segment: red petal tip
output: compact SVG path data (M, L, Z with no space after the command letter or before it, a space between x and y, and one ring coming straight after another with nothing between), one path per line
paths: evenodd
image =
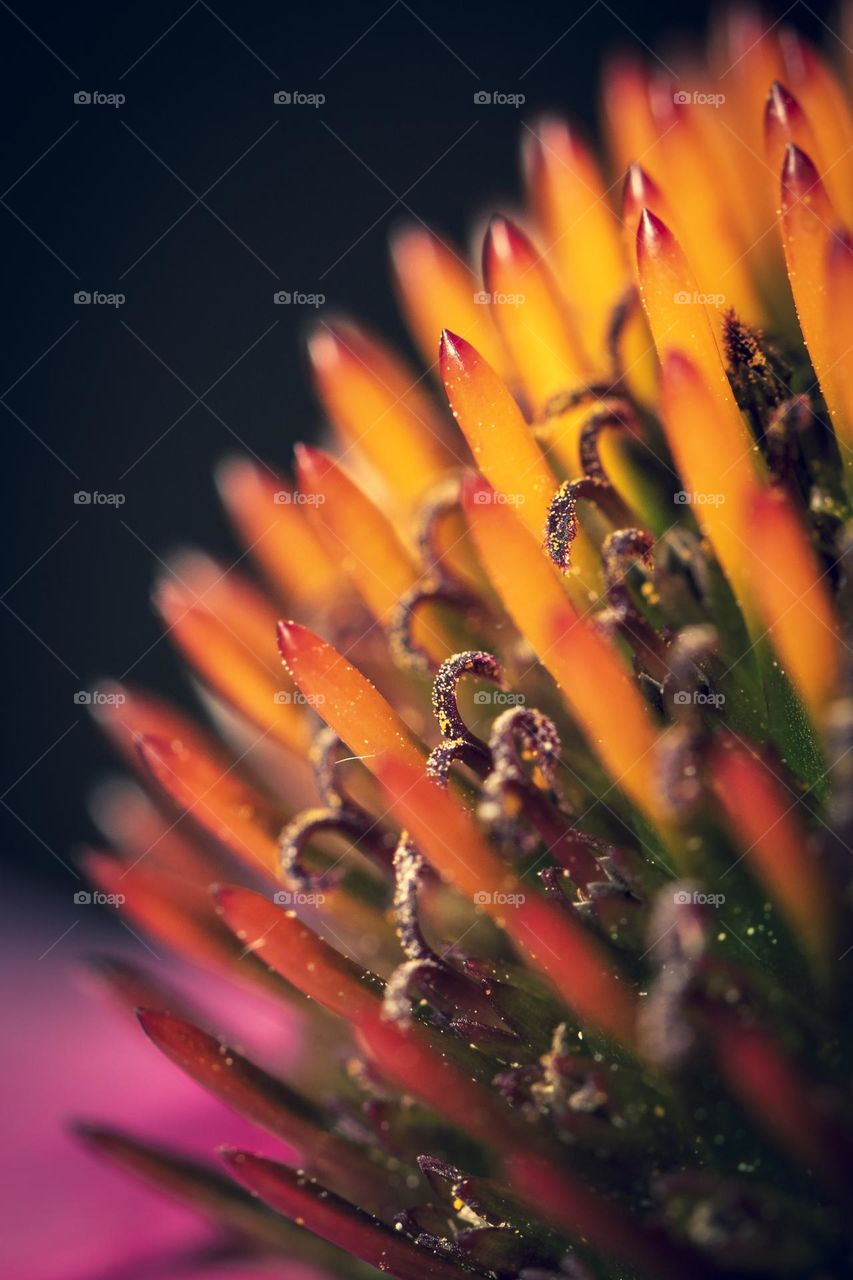
M687 385L698 388L704 385L700 374L694 362L682 351L674 349L665 352L662 362L662 381L664 390Z
M640 215L637 235L638 251L654 254L660 253L667 247L672 244L673 239L672 234L666 224L649 209L644 207Z
M788 123L792 117L802 116L802 111L796 99L780 81L774 81L771 86L766 103L766 113L768 117L772 116L781 124Z
M304 482L308 483L321 479L334 463L322 449L300 442L294 445L294 453L297 481L300 485Z
M469 472L463 476L460 492L462 503L466 513L472 506L477 507L484 504L484 496L492 495L494 491L487 479L475 472Z
M277 642L280 654L286 663L298 649L300 639L307 630L299 624L291 620L279 620L276 627Z
M439 351L442 367L446 362L453 361L461 363L462 359L462 354L466 345L460 337L448 329L444 329L440 336Z
M820 178L817 169L809 156L792 143L786 148L782 171L782 189L797 199L802 199L812 190L820 185Z
M659 189L649 175L638 162L632 162L627 169L623 189L623 206L626 211L637 211L647 207L651 199L659 194Z

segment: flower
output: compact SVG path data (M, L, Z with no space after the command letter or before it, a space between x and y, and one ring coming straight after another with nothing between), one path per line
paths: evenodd
M621 222L596 156L570 127L551 117L525 129L524 164L529 200L523 227L500 215L486 228L481 277L440 237L418 226L396 236L392 256L403 307L435 388L362 327L341 319L321 324L308 345L318 391L333 431L332 449L296 448L295 483L248 459L227 462L218 478L225 504L269 590L193 551L176 559L154 597L168 631L195 672L215 734L138 690L102 699L97 714L156 799L101 811L114 850L87 856L88 875L129 919L197 963L307 1012L308 1067L285 1079L207 1029L151 978L113 976L153 1043L197 1083L287 1145L281 1159L228 1148L224 1172L103 1126L82 1129L89 1146L201 1209L263 1258L297 1255L330 1274L353 1274L351 1257L406 1280L424 1277L839 1276L851 1268L850 984L843 979L851 936L850 500L853 495L853 120L834 71L805 41L737 14L707 67L687 63L675 81L624 59L607 70L604 99L613 159L625 177Z

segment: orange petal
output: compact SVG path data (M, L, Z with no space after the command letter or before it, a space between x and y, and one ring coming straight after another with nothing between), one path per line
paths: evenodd
M440 334L446 326L463 336L480 350L487 361L504 375L508 372L506 356L494 326L490 309L485 303L477 278L454 248L444 239L422 227L413 226L394 234L391 243L392 258L408 322L428 369L437 368Z
M826 320L829 336L829 349L833 379L838 393L837 415L835 424L838 443L847 476L853 476L853 237L846 231L832 237L828 246Z
M233 886L220 886L215 892L216 909L225 924L250 953L256 956L268 967L291 983L306 996L349 1021L365 1014L378 1012L381 1005L381 985L300 922L294 913L286 911L254 892Z
M344 456L352 449L356 458L363 458L394 502L402 508L411 507L448 467L464 460L453 456L443 421L417 375L383 345L349 322L336 321L333 327L325 324L314 333L309 342L309 353L320 399L344 446Z
M630 281L629 266L622 247L618 221L609 205L604 181L594 154L561 119L545 118L526 131L524 142L525 171L531 199L559 284L569 301L583 343L597 372L610 368L607 337L612 311Z
M550 502L557 487L557 482L511 394L498 376L477 351L462 338L445 331L441 345L441 368L445 389L454 415L467 439L478 466L494 488L516 511L519 519L539 538L543 537Z
M637 237L637 259L643 302L660 359L663 363L668 352L677 349L688 355L697 365L716 401L720 415L725 415L726 431L739 431L744 451L750 448L749 435L732 393L710 318L708 300L723 295L706 295L702 293L679 245L669 228L652 212L644 210L640 218Z
M834 425L841 416L842 399L838 390L838 376L834 366L831 334L835 319L828 310L826 272L833 238L842 228L825 188L810 157L791 144L786 150L781 179L782 233L787 269L802 334Z
M340 583L339 570L309 527L304 507L300 505L287 481L246 459L232 459L221 465L217 472L218 486L230 516L245 545L284 600L313 612L330 599Z
M304 707L294 704L291 691L273 666L261 661L230 624L231 619L223 620L196 603L194 597L178 588L171 582L164 582L155 593L155 602L169 629L170 634L205 681L227 702L232 705L262 732L292 751L302 755L308 750L311 734Z
M745 234L739 224L732 193L727 190L723 164L725 136L721 140L709 117L716 117L716 109L705 102L681 101L684 92L675 91L670 77L656 78L652 101L660 130L653 172L675 215L681 246L702 291L712 297L719 295L723 300L709 305L712 322L718 326L723 307L732 307L742 319L755 325L763 319L748 265L753 238Z
M685 354L676 350L669 350L663 360L661 407L668 443L676 463L683 489L674 489L674 502L689 505L700 527L709 540L743 608L750 613L750 597L744 552L744 538L748 536L745 522L748 503L757 485L753 462L753 447L744 445L741 429L728 416L720 413L718 403L697 364Z
M741 549L747 561L760 614L783 665L813 717L819 723L827 700L836 685L840 663L838 628L824 572L819 565L806 536L783 492L768 491L755 494L746 513L746 532Z
M218 923L207 891L140 858L132 867L103 851L90 850L83 858L81 864L88 879L104 893L124 897L117 911L158 944L185 954L192 960L214 968L232 968L239 951ZM247 980L253 975L246 973Z
M602 105L612 152L615 158L619 174L624 173L634 161L647 166L654 157L659 137L659 129L651 111L646 71L640 59L628 56L621 56L610 60L604 69L602 80Z
M108 783L97 789L90 803L95 823L108 841L130 864L143 857L203 887L210 883L212 871L225 865L225 859L218 859L213 852L196 841L171 819L167 820L139 786L123 778Z
M792 28L785 28L779 36L788 79L810 121L817 143L817 153L810 153L808 146L803 147L821 167L833 201L847 225L853 225L853 119L846 91L828 60L799 33Z
M776 195L778 176L782 171L787 147L793 144L819 161L820 153L811 125L797 98L782 83L774 82L768 95L764 116L765 152L773 183L774 196Z
M436 1038L415 1022L405 1026L373 1016L362 1019L357 1028L358 1039L383 1076L409 1095L416 1097L457 1128L492 1149L512 1148L531 1136L519 1127L519 1115L507 1106L497 1092L485 1088L447 1058Z
M496 216L490 222L483 248L483 274L495 322L508 351L533 417L540 417L551 398L559 393L591 381L591 370L585 359L574 324L545 262L526 235L508 219Z
M310 509L312 522L321 534L330 554L335 557L349 576L373 616L384 624L398 600L412 586L419 576L418 567L398 536L394 524L332 458L321 450L299 444L296 448L297 474L300 492L315 500Z
M716 750L711 765L714 791L749 865L785 915L808 953L825 973L833 932L831 903L822 867L809 851L809 835L797 814L795 800L754 753L746 748L736 747L729 750Z
M653 820L660 819L663 812L654 774L654 748L657 737L651 716L610 642L580 617L565 595L556 572L534 540L505 507L492 501L489 485L473 476L464 488L464 507L479 557L510 616L561 689L564 700L610 775Z
M294 622L280 622L278 628L279 647L286 668L302 693L316 711L359 759L363 759L368 769L375 770L377 755L386 752L411 765L422 765L423 749L394 710L371 683L334 648L306 628Z
M772 223L777 200L763 183L754 182L755 160L762 155L763 137L762 113L769 88L774 81L786 79L776 32L757 9L743 7L730 10L723 24L724 43L717 60L720 87L724 89L726 99L721 115L734 138L733 156L741 169L740 188L749 194L744 207L754 210L753 237L761 237ZM757 247L767 253L772 237L767 237Z
M549 978L564 1000L584 1020L627 1044L633 1040L635 1013L633 997L617 976L614 965L594 937L571 915L563 915L533 894L525 892L516 875L493 853L470 817L446 790L440 789L423 771L390 759L380 762L378 775L387 794L392 812L439 874L496 919L529 958Z
M149 735L158 737L198 754L222 763L224 769L228 765L218 740L200 728L187 716L164 701L124 684L102 682L100 689L110 697L92 707L96 721L125 759L138 769L140 762L137 746L140 737Z
M635 162L628 167L623 190L623 225L626 247L635 275L637 271L637 236L641 215L646 208L665 224L671 227L675 227L675 217L662 190L647 171L639 163Z
M231 766L226 766L206 753L193 752L181 743L147 735L140 739L139 748L143 761L153 777L181 810L188 814L218 842L256 869L260 867L277 877L280 859L274 833L281 828L283 817L252 787L240 779Z

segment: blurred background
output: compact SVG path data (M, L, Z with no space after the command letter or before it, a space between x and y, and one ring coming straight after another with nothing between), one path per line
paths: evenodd
M599 0L529 6L482 0L447 7L407 2L282 4L195 0L190 4L0 6L0 24L9 64L0 86L8 122L3 201L9 331L2 352L0 411L12 461L0 477L9 530L1 599L9 753L2 783L3 856L9 875L53 895L72 920L73 844L91 836L84 800L91 783L112 763L79 697L109 674L155 687L185 702L190 690L151 610L148 592L162 556L192 542L232 562L238 554L215 494L212 469L226 454L249 453L286 468L293 439L314 437L321 426L304 365L304 331L326 311L349 310L405 345L390 285L386 248L389 228L418 218L465 244L477 216L516 199L520 121L557 107L594 132L598 116L597 75L604 54L619 48L666 51L675 35L687 43L702 36L706 7ZM818 13L799 1L783 12L813 37L832 42ZM476 92L524 94L524 106L476 104ZM278 292L323 295L324 306L273 303ZM280 91L325 96L323 104L274 102ZM51 925L32 934L37 956L60 930ZM74 503L80 492L118 496L110 502ZM112 300L85 305L74 297L98 293Z

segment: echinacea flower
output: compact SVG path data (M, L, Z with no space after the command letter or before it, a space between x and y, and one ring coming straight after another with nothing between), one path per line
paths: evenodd
M526 127L524 168L529 200L521 220L494 216L485 233L481 274L439 236L417 226L395 236L392 261L403 307L428 372L421 374L351 320L322 322L308 344L318 392L334 435L331 450L298 446L293 480L246 459L227 462L218 478L225 505L266 585L191 551L176 559L154 598L170 635L195 672L211 729L132 689L102 703L102 723L154 797L101 810L113 849L89 854L87 872L104 893L122 893L127 918L204 967L304 1011L308 1065L288 1079L262 1065L157 984L124 968L112 978L154 1044L196 1083L284 1143L280 1158L227 1148L221 1167L152 1143L144 1132L85 1126L88 1145L207 1214L257 1259L303 1258L331 1277L386 1272L403 1280L786 1277L839 1280L853 1269L853 1101L850 1084L853 671L850 661L853 449L853 116L835 70L801 37L735 14L706 65L685 64L677 81L622 59L605 76L610 168L560 119Z

